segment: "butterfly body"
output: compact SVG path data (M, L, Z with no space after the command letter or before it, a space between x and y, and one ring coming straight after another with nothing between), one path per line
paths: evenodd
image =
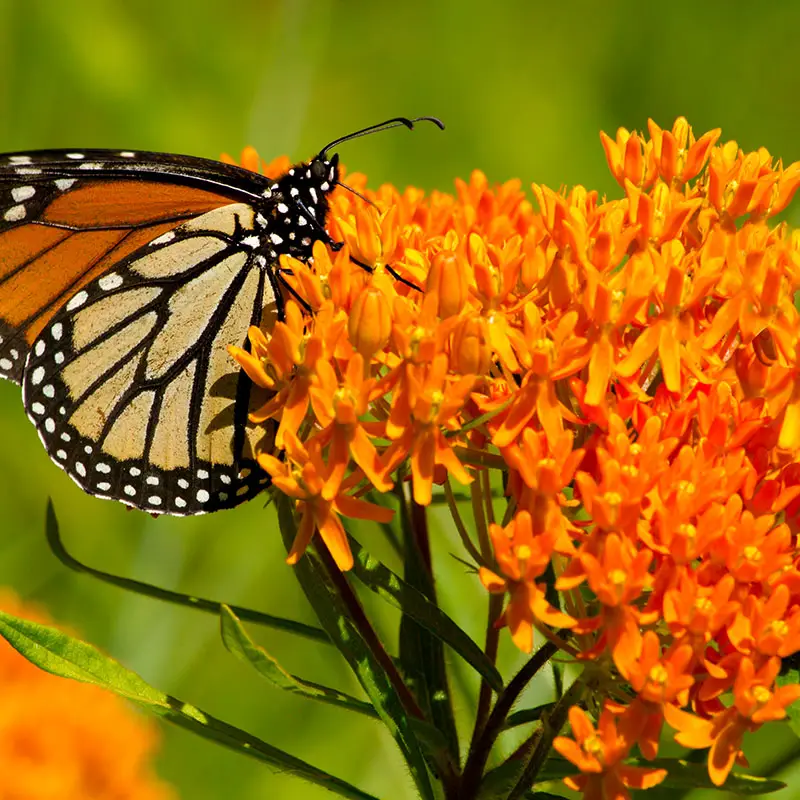
M0 156L0 376L22 383L24 406L51 458L86 491L155 513L194 514L237 505L261 490L269 480L255 462L255 444L269 445L275 427L257 428L246 424L248 410L259 401L256 388L231 362L226 345L245 346L249 324L268 328L283 315L276 269L282 253L308 261L315 241L324 238L329 195L338 179L337 159L320 156L274 179L225 164L188 157L128 151L70 150Z

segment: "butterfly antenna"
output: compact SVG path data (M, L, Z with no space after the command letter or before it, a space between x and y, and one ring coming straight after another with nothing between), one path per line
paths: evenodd
M377 210L379 210L377 205L372 201L366 197L361 193L350 186L340 181L336 181L335 184L350 192L361 199L363 201Z
M364 136L402 126L412 130L415 122L427 121L436 125L439 129L444 130L445 127L442 121L435 117L424 116L424 117L413 118L397 117L385 121L359 130L334 140L328 144L321 150L319 154L322 158L326 158L327 151L336 146L344 142Z

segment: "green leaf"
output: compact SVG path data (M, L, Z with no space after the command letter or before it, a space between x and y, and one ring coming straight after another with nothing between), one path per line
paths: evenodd
M85 573L102 581L134 593L201 611L218 615L222 606L219 602L179 593L136 580L110 574L84 564L74 557L66 550L60 535L59 525L53 507L52 500L48 499L46 514L46 538L52 552L66 567L80 573ZM287 632L326 644L331 645L329 637L320 629L298 622L237 606L231 606L240 619Z
M480 784L476 800L504 800L516 784L525 766L525 762L518 760L508 760L502 764L486 773Z
M349 541L355 562L352 572L362 583L385 600L397 607L447 644L482 676L496 692L503 689L503 681L498 671L478 645L449 617L439 607L432 603L420 592L405 582L397 575L367 553L351 536Z
M0 635L25 658L49 673L91 684L116 693L166 720L245 755L252 757L281 771L289 773L353 800L377 800L373 796L267 743L149 685L140 676L124 667L89 644L73 638L56 629L0 612Z
M624 762L631 766L642 767L650 769L666 769L669 773L659 787L684 790L697 789L708 789L732 792L741 796L752 796L774 792L786 787L786 783L770 778L765 778L738 773L731 773L723 786L719 787L711 783L706 763L692 763L682 759L658 758L651 761L643 759L629 759ZM549 759L538 773L537 783L559 779L578 772L577 768L569 761L556 757Z
M228 606L223 605L220 617L222 639L227 649L240 660L253 666L257 672L268 679L279 688L307 698L338 706L377 719L378 715L372 706L345 693L304 680L290 674L263 648L255 644L249 636L239 620Z
M401 750L417 787L424 800L437 800L419 741L415 735L407 712L385 668L351 616L339 591L319 557L310 546L294 567L295 574L321 625L345 658L364 689L372 704ZM296 531L293 502L284 495L277 495L276 500L281 533L286 548L290 550Z
M548 702L533 708L525 709L512 713L507 717L504 728L507 729L539 721L544 716L551 714L556 705L556 702Z

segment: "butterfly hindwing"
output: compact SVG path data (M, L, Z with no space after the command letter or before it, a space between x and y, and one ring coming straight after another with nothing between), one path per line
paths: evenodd
M269 481L253 459L253 437L274 435L273 428L259 430L247 425L247 411L255 399L251 382L226 353L227 344L244 346L248 325L273 323L279 312L276 286L260 252L265 233L249 204L232 204L209 212L167 231L126 257L118 266L86 284L52 317L33 344L25 370L23 388L25 407L51 457L86 491L99 496L110 497L154 513L191 514L234 506L255 494Z

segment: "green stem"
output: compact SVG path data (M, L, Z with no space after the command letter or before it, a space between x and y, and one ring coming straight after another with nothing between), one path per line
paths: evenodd
M535 781L538 774L551 752L554 739L558 736L567 720L569 709L581 699L586 688L582 681L576 680L558 702L552 711L547 717L543 717L544 724L538 733L540 734L532 755L516 784L509 794L506 800L516 800L524 795L531 787Z
M322 538L318 537L315 545L318 555L327 575L345 606L353 623L381 667L386 673L407 713L420 719L425 718L415 698L406 685L368 619L352 588L342 572L340 571Z
M489 756L498 737L503 730L509 713L521 693L530 681L557 651L557 647L547 640L514 677L499 696L482 732L472 746L463 771L459 800L474 800L478 795L480 785Z

